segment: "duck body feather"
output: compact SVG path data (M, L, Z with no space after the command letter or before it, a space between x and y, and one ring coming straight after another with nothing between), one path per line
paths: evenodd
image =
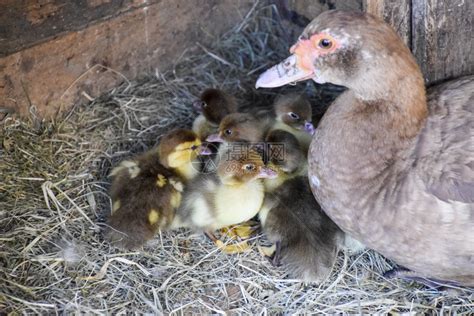
M309 177L313 193L327 214L347 233L400 264L424 276L455 281L465 285L474 285L474 79L473 75L433 87L427 91L428 113L417 132L410 136L408 131L400 132L397 107L385 104L391 101L368 101L360 99L353 91L348 90L335 100L322 119L311 144L309 158Z

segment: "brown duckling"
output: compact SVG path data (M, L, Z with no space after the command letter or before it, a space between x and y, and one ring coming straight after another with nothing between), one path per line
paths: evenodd
M263 142L266 134L268 130L271 126L271 122L267 119L260 119L250 113L232 113L223 118L219 126L218 131L216 134L209 135L206 140L212 142L219 142L232 143L239 142L256 143Z
M188 227L200 230L210 231L247 221L256 215L261 208L264 198L264 187L262 179L276 176L275 171L265 166L261 157L258 153L251 150L245 153L231 150L225 159L221 159L218 165L216 174L201 174L190 182L186 187L183 193L183 201L176 213L175 220L172 227Z
M193 131L202 139L204 139L211 134L216 133L220 123L225 116L231 113L237 112L238 108L237 102L235 98L224 91L218 89L210 88L203 91L199 99L193 103L194 108L202 114L197 116L193 123Z
M175 209L180 205L181 195L185 183L193 178L198 172L194 165L200 148L201 142L193 131L182 129L176 129L164 135L158 147L128 160L123 161L109 174L113 178L110 193L113 204L112 212L108 219L109 230L107 234L112 243L123 248L132 249L139 247L154 236L158 229L168 227L174 219Z
M270 191L279 186L290 177L300 176L305 176L307 173L306 155L295 136L289 132L277 129L270 132L265 139L266 145L265 157L269 164L275 167L280 171L279 176L273 179L265 179L264 183L266 191Z
M296 136L303 149L307 151L311 142L312 136L315 131L312 121L312 110L310 102L304 94L289 93L291 94L282 95L276 98L273 106L275 111L276 121L272 129L280 129L285 130Z
M311 121L312 111L310 103L304 95L293 94L289 94L278 97L274 104L274 116L268 113L264 116L247 113L235 113L225 116L218 128L218 133L210 135L206 140L214 142L247 142L254 143L263 142L267 134L271 131L277 129L285 130L295 135L304 151L308 149L314 129Z
M273 264L279 264L280 259L293 277L301 279L307 282L321 282L330 274L338 252L339 245L343 242L344 234L338 227L323 211L312 195L307 177L300 174L305 168L301 166L306 164L306 157L299 147L299 143L296 137L288 132L280 130L274 130L267 136L268 146L283 146L284 156L271 154L270 159L270 164L277 167L278 177L266 185L266 194L264 204L259 213L259 217L264 231L267 237L276 247L273 257Z

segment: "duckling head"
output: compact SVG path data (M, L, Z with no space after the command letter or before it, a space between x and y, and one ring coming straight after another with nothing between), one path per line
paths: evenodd
M158 148L160 160L161 164L168 168L174 169L182 176L189 179L190 174L188 174L192 169L192 163L196 161L198 155L205 152L205 147L203 147L201 141L194 132L186 129L177 129L169 132L162 136L162 139Z
M244 142L257 143L263 141L265 130L259 120L249 113L233 113L226 116L219 125L219 129L217 134L213 134L208 137L206 141L215 142L225 142L229 143L236 142Z
M270 132L266 138L267 147L268 153L267 151L268 160L270 164L277 167L279 171L289 174L293 173L299 169L302 165L306 164L306 158L304 153L301 148L297 138L289 132L277 129Z
M255 180L260 179L273 178L277 177L277 172L269 167L266 167L260 154L256 151L250 149L243 152L239 150L231 150L227 156L220 160L217 170L217 173L222 182L227 185L238 185L248 183Z
M292 93L285 95L280 96L275 100L274 107L277 120L297 130L302 130L312 135L314 134L314 127L312 123L312 110L311 105L309 101L305 96L301 94Z
M193 105L199 112L201 112L208 121L216 125L219 125L223 118L228 114L236 112L238 108L236 99L232 96L225 92L219 89L210 88L203 91L200 97L200 99L194 102Z

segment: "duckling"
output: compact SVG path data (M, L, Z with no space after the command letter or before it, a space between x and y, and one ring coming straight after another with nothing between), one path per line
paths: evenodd
M221 159L233 149L248 150L253 150L258 152L262 157L264 154L264 138L271 125L270 121L266 119L262 120L249 113L234 113L228 115L224 118L219 126L218 133L209 135L205 141L216 143L221 143L218 153L215 158L215 160Z
M306 153L308 149L315 131L313 124L311 123L312 119L312 109L309 101L304 94L289 93L290 94L279 96L275 101L273 106L275 111L276 121L272 129L280 129L285 130L296 136L296 137Z
M194 109L202 113L197 116L193 123L193 131L202 139L206 139L207 136L216 132L222 119L227 115L238 111L238 105L236 99L224 91L218 89L210 88L203 91L199 100L193 102Z
M289 132L277 129L270 132L265 139L266 145L265 158L271 166L273 166L279 170L279 176L273 179L264 179L265 190L268 192L280 186L285 181L291 177L307 175L307 167L305 152L301 149L300 144L295 136Z
M247 221L256 215L261 208L264 198L264 187L262 179L275 177L277 172L264 166L262 158L258 153L252 150L245 152L230 150L228 158L220 160L217 168L217 172L212 174L201 174L190 182L186 187L183 193L183 201L177 211L172 228L188 227L198 230L210 231Z
M274 243L276 247L273 259L273 264L279 264L280 258L292 276L301 279L306 282L321 282L330 274L338 252L339 246L343 243L344 235L337 225L323 212L313 196L306 175L301 175L306 168L300 166L306 164L305 154L301 151L297 138L289 132L278 130L274 130L267 137L270 146L277 144L282 144L286 153L283 159L274 155L270 156L270 164L276 167L278 175L275 180L266 180L266 193L265 200L259 215L263 230L269 240Z
M278 97L273 105L274 109L274 115L268 112L264 115L260 114L246 113L234 113L226 116L221 122L218 129L218 133L209 135L207 140L214 142L246 142L255 143L262 142L267 134L273 130L279 129L287 131L295 135L304 151L307 152L314 130L313 124L311 123L312 111L310 103L304 95L293 94L289 94Z
M194 132L183 129L176 129L164 135L158 147L128 160L122 161L110 174L113 180L110 191L110 195L113 203L112 212L107 220L110 228L107 232L107 236L112 243L120 247L128 249L134 249L142 246L145 242L153 237L158 229L165 228L171 224L174 218L176 208L180 205L181 197L185 183L195 177L199 170L194 166L201 142Z
M267 119L260 119L250 113L233 113L224 117L219 126L217 133L209 135L206 140L211 142L230 143L238 142L255 143L263 142L267 131L271 126L271 122Z

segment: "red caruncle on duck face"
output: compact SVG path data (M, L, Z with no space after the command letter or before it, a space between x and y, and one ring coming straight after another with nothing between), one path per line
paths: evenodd
M300 38L297 43L290 48L290 53L291 53L297 56L297 65L300 69L308 71L315 72L314 65L314 60L321 57L332 53L337 50L340 46L339 42L334 39L333 37L326 33L320 33L312 35L309 39Z
M311 79L318 81L319 71L315 65L318 61L322 61L325 57L332 54L338 50L341 46L340 42L327 32L319 32L308 37L310 38L300 37L297 43L290 48L290 53L293 54L281 63L276 65L260 76L255 87L275 87L304 80Z

